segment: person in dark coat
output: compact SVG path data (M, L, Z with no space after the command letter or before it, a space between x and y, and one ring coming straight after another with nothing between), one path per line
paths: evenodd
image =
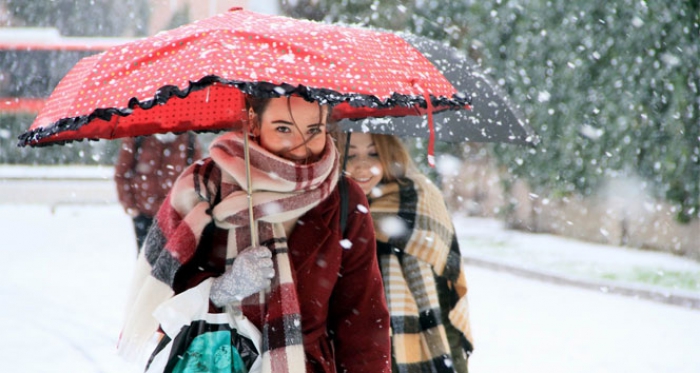
M209 149L210 157L197 162L181 175L160 209L139 257L126 320L119 345L121 354L129 356L131 350L141 348L158 328L159 321L151 315L158 305L205 282L211 282L210 313L230 307L241 310L244 316L262 331L262 372L291 372L326 373L347 372L387 373L391 372L390 355L389 316L376 254L374 231L366 197L354 182L346 179L347 223L341 228L338 152L326 129L329 114L327 107L294 96L271 99L249 99L251 131L249 145L252 199L248 200L244 134L231 132L215 139ZM256 221L255 236L251 236L250 211Z
M357 182L369 199L371 213L375 227L380 268L384 279L385 293L391 316L392 330L392 372L446 372L467 373L467 362L473 348L467 296L467 284L460 251L451 218L439 189L424 175L417 171L400 139L396 136L364 133L352 133L347 154L347 175ZM341 152L345 151L346 143L339 135Z
M144 137L132 138L127 138L122 141L116 164L114 177L116 184L119 201L125 211L133 220L137 244L137 250L140 250L146 235L159 208L176 179L184 169L202 156L201 146L194 133L188 132L177 135L170 133Z

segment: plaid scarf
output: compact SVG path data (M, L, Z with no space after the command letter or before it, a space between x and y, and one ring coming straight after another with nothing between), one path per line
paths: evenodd
M472 351L472 340L469 319L466 281L460 253L450 215L445 206L440 191L424 176L414 172L395 182L380 184L370 196L370 209L375 227L380 266L384 282L386 297L391 317L393 368L395 372L452 372L466 369L466 356ZM451 343L448 334L452 330L458 335L458 343ZM463 363L461 368L453 364L460 356Z
M229 133L219 137L210 146L210 158L196 163L182 173L160 210L139 257L130 298L127 305L127 317L119 344L120 354L128 359L143 359L143 351L158 328L158 322L151 315L157 306L174 295L176 272L193 258L206 227L212 222L219 228L228 231L226 261L228 269L239 251L251 245L243 140L241 134ZM325 199L336 186L338 178L338 154L330 138L320 160L310 165L299 165L270 153L254 143L250 142L250 161L253 195L253 213L258 225L259 243L272 249L275 274L270 291L252 295L241 302L246 306L256 305L263 309L263 372L304 372L305 361L299 304L287 247L286 235L282 223L301 216Z

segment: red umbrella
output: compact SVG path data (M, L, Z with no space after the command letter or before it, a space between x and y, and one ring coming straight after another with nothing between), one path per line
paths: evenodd
M246 119L243 93L266 97L295 94L333 106L333 119L431 114L435 111L468 108L469 99L457 93L454 87L426 57L400 37L390 33L259 14L235 8L228 12L150 37L113 47L100 54L83 59L60 82L28 131L19 136L19 146L38 146L84 139L111 139L168 132L220 130L234 128Z

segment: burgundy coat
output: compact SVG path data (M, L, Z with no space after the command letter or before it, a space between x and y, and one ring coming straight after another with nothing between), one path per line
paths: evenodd
M119 200L125 210L131 210L152 217L156 215L160 206L177 178L188 165L202 157L201 147L195 137L193 152L187 149L190 143L189 133L183 133L170 143L160 141L154 136L143 137L137 150L135 138L126 138L122 142L115 167L115 178Z
M334 351L337 372L391 372L390 359L391 354L389 316L383 289L383 283L377 260L373 224L364 192L352 181L348 179L349 210L345 237L353 244L347 250L339 244L343 237L339 227L340 213L340 195L337 187L334 193L317 207L301 217L289 238L289 246L301 307L304 342L307 355L307 371L312 372L335 372L332 362ZM363 212L357 209L359 205L364 206ZM331 348L331 337L335 342Z
M345 238L353 244L349 249L343 248L340 243L343 238L340 228L340 194L338 188L324 201L301 217L288 239L288 246L300 303L307 373L333 373L340 372L363 373L391 373L390 320L377 258L373 224L365 194L354 181L348 180L348 216ZM198 250L204 257L196 258L178 271L179 283L175 288L176 293L193 286L204 278L224 272L227 235L227 231L217 229L213 235L209 253ZM259 328L263 327L259 308L243 306L243 313ZM209 240L203 236L201 244Z
M391 358L389 315L377 259L373 224L364 192L352 181L348 179L349 212L345 236L353 245L348 249L343 248L340 243L343 238L340 228L340 195L338 188L324 201L299 219L289 238L288 243L301 309L304 344L307 360L307 372L391 373ZM244 313L260 327L259 308L244 309ZM357 209L360 205L364 206L364 213Z

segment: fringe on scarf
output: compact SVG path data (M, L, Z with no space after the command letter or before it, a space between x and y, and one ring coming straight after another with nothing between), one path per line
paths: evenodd
M242 134L230 133L221 136L212 143L210 149L211 158L200 161L185 170L176 182L160 209L139 256L127 304L127 315L118 347L119 353L127 359L143 363L153 349L158 323L152 314L157 307L175 294L175 279L179 269L193 258L207 226L212 222L218 227L227 231L226 263L228 269L240 250L250 246L249 215ZM247 306L257 304L264 310L262 363L264 372L304 372L305 358L302 338L300 309L287 248L286 237L282 222L301 216L326 198L335 188L338 178L338 154L329 136L321 160L309 165L301 165L273 155L254 143L250 143L250 161L253 195L253 213L258 225L259 242L272 250L275 272L270 291L252 295L241 302Z
M468 306L466 277L450 214L447 210L440 192L426 177L418 173L410 173L405 178L378 186L377 193L370 194L370 210L374 221L380 265L384 281L386 297L391 317L394 369L400 372L458 372L466 370L466 358L473 348ZM456 334L457 343L452 342L451 333Z

